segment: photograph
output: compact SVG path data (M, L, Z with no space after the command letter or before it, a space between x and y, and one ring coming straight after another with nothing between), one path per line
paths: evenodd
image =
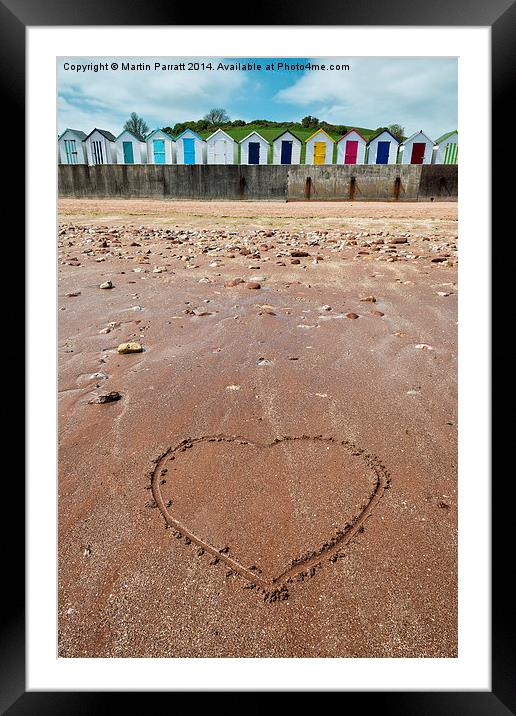
M457 658L458 652L457 533L458 509L457 461L458 187L458 62L456 57L62 57L57 58L58 284L58 656L64 658L174 657Z

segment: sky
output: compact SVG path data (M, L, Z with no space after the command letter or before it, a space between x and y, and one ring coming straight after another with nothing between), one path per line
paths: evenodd
M88 133L95 127L109 130L117 137L130 113L134 111L143 116L151 129L202 118L213 107L224 107L232 119L268 119L278 121L299 121L308 114L330 123L373 129L395 123L403 125L407 136L422 129L432 140L457 127L457 58L366 58L362 57L322 58L207 58L147 57L86 57L58 58L58 132L68 128L78 129ZM231 67L237 63L261 65L261 69ZM199 69L187 70L187 62L199 62ZM330 65L349 65L349 70L329 69ZM319 69L306 69L307 64L318 65ZM124 62L137 68L123 69ZM280 68L279 63L288 64L290 68ZM218 69L219 62L227 67ZM110 69L113 62L118 69Z

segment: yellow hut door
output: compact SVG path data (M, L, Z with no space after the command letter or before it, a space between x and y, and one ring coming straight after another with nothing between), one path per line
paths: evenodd
M314 142L314 164L324 164L325 162L326 146L326 142Z

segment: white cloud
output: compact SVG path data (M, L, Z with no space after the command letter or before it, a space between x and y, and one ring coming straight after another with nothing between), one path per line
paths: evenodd
M360 127L374 128L396 122L404 126L408 135L422 128L433 138L457 126L457 63L455 59L414 58L339 58L350 65L350 71L307 71L290 87L280 90L275 97L277 101L301 107L304 112L334 123L348 125L352 123ZM320 64L334 64L338 58L317 58L311 61Z
M74 72L63 68L65 62L77 64L117 62L121 66L122 62L145 62L154 67L154 62L171 63L180 60L160 57L128 58L97 57L93 58L64 58L59 61L58 72L58 126L61 133L67 126L88 132L96 126L106 129L117 135L121 130L124 122L133 110L144 117L151 128L170 125L190 119L198 119L214 106L224 106L229 109L230 102L242 89L247 81L246 74L238 72L184 71L124 71ZM218 62L218 58L209 58L212 63ZM196 61L195 57L187 61Z

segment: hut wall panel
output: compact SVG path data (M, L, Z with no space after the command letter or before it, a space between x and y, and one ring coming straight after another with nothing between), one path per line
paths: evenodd
M452 143L458 145L458 131L445 140L444 142L440 144L438 149L435 154L433 161L436 164L443 164L446 152L446 148L447 144Z

